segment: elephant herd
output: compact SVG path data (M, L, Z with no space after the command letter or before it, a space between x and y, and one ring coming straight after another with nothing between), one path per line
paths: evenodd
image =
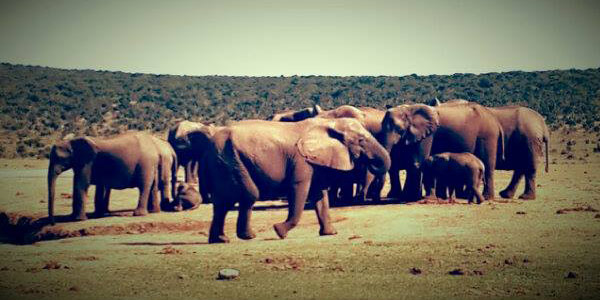
M139 188L139 200L134 216L165 210L193 209L201 202L213 204L213 217L209 234L209 243L221 243L230 241L224 232L226 215L237 202L239 209L236 229L237 237L250 240L256 236L250 224L253 206L256 201L286 197L288 204L288 216L285 221L274 225L275 233L282 239L299 223L306 201L313 202L320 227L320 235L336 234L329 217L329 201L379 201L388 172L391 187L387 197L404 201L415 201L425 196L454 200L453 194L478 203L494 198L494 169L514 170L511 182L500 194L504 199L513 197L520 179L525 176L525 190L520 199L534 199L536 195L535 175L543 151L546 155L546 172L548 168L548 151L549 133L543 118L533 110L518 106L491 108L463 100L456 100L440 103L436 100L428 104L406 104L383 110L345 105L326 111L317 105L303 110L278 113L265 120L242 120L223 127L186 121L179 122L168 132L168 143L143 132L130 132L108 139L83 137L57 143L51 150L48 174L48 212L52 221L56 178L64 170L73 169L73 219L84 220L88 185L96 185L95 215L107 214L110 189ZM185 168L185 183L177 183L176 173L179 165ZM406 170L406 182L401 184L399 170ZM483 181L483 194L478 190Z

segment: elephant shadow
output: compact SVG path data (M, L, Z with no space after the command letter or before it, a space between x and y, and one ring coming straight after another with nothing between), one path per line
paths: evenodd
M350 207L354 206L358 207L369 206L376 206L398 204L408 204L417 202L413 201L400 200L393 198L382 198L381 201L374 201L368 200L362 201L340 202L330 202L330 207ZM277 204L257 205L253 207L253 211L263 211L288 208L288 204L287 204L285 199L279 199L283 203ZM314 210L315 202L309 202L305 204L304 210ZM238 206L236 205L232 210L237 210Z

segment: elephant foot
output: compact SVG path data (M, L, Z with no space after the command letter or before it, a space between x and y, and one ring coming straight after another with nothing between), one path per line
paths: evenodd
M495 198L493 194L483 194L484 199L487 201L494 200L494 198Z
M230 241L228 237L225 235L224 234L215 236L211 235L209 238L209 242L210 244L219 243L229 243Z
M96 211L93 213L93 217L95 218L99 218L106 217L110 215L108 211Z
M183 206L180 204L173 206L173 211L178 212L183 211Z
M148 214L148 210L146 209L140 209L136 208L133 213L134 216L144 216Z
M503 190L499 193L501 197L505 199L509 199L513 198L514 194L514 192L515 191L506 189L504 190Z
M238 239L239 238L244 240L248 240L256 238L256 234L255 233L252 229L248 229L248 230L241 232L237 232Z
M161 211L160 207L156 206L148 210L149 213L157 213L161 212Z
M319 231L319 235L322 236L331 235L335 235L337 234L337 230L331 225L329 225L322 228Z
M390 190L387 195L388 198L398 199L399 197L400 199L401 193L402 192L394 190Z
M71 217L73 221L84 221L88 219L86 215L87 214L80 214L76 215L72 215Z
M278 235L280 239L285 239L289 230L289 228L285 222L283 223L278 223L273 225L275 231L277 235Z
M354 197L354 202L359 203L365 202L366 200L366 198L364 194L359 194Z
M521 195L520 194L519 199L526 200L532 200L536 199L536 195L533 193L525 193Z

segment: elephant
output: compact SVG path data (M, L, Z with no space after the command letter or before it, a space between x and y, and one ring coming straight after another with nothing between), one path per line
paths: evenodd
M155 212L161 210L168 210L168 207L172 199L175 199L175 193L177 185L177 178L178 160L175 151L168 142L160 138L152 136L153 141L158 150L159 156L158 181L157 191L160 191L160 198L157 194L152 194L150 202L149 200L148 210Z
M217 132L212 138L201 132L190 133L191 143L211 141L213 146L209 152L206 160L213 197L213 217L209 234L209 243L222 243L230 241L224 232L226 213L239 201L239 212L237 222L237 237L243 239L251 239L256 236L250 225L252 207L257 200L269 199L283 193L288 193L288 216L286 221L273 225L276 234L282 239L286 238L288 232L298 224L307 200L315 202L315 208L320 226L319 235L332 235L337 233L330 221L328 197L324 190L337 181L342 180L358 165L364 165L375 174L385 173L389 169L390 161L389 155L377 141L357 120L349 118L333 119L313 118L298 122L278 122L259 120L247 120L234 123Z
M503 129L505 149L504 160L500 156L497 162L496 169L503 170L514 170L512 178L508 186L499 193L502 198L513 198L520 180L524 175L525 179L525 190L518 198L526 200L536 198L536 184L535 182L537 170L541 157L545 155L545 171L548 172L548 147L550 134L544 119L540 114L533 110L528 108L516 105L511 106L493 107L488 108L491 113L496 117ZM465 100L447 101L441 105L438 101L437 105L447 106L450 105L468 105L472 103Z
M177 211L188 210L192 210L198 208L202 201L200 194L193 186L184 182L180 182L177 187L177 191L174 200L174 202L170 205L169 210Z
M197 143L192 146L189 137L190 133L200 131L209 136L213 135L223 127L210 124L206 125L205 124L186 121L181 121L169 131L168 140L175 151L179 161L179 165L185 166L185 182L189 184L197 184L202 199L202 203L210 203L210 197L206 187L203 186L202 176L198 176L203 172L201 162L205 154L207 147L210 147L210 143L206 144Z
M469 203L473 203L473 198L476 198L476 203L481 204L484 199L478 188L483 180L485 168L483 162L473 154L468 152L458 153L445 152L432 155L425 159L421 168L423 173L423 182L426 190L430 191L428 194L432 195L435 187L435 194L437 198L445 199L449 196L449 202L454 204L454 191L463 191L463 186L465 189L466 197Z
M203 128L208 125L201 123L184 120L177 123L168 131L168 141L175 151L178 158L178 162L179 166L183 166L185 170L185 183L198 184L198 162L192 159L192 155L187 137L189 132Z
M73 183L73 211L71 216L75 220L86 220L85 203L87 199L87 192L90 184L96 185L95 202L95 214L100 216L108 212L108 202L110 195L110 189L139 188L139 199L137 207L134 211L134 216L142 216L148 213L148 201L156 186L158 179L159 154L152 135L141 132L129 132L110 138L80 137L56 143L51 149L47 178L48 190L48 213L50 222L54 225L54 205L56 180L59 175L66 170L73 169L74 174Z

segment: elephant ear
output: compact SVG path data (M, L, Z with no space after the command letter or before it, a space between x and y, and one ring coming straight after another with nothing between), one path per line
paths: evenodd
M411 106L411 112L409 116L409 121L410 125L406 134L405 140L407 144L411 144L419 142L424 139L433 134L439 125L439 118L437 112L433 107L426 105L416 104Z
M85 137L80 137L82 138L77 138L70 141L71 146L74 159L73 162L76 166L77 165L85 164L91 161L95 158L98 151L95 142L89 138Z
M335 122L331 122L326 125L316 125L305 131L298 141L296 145L300 154L310 163L317 165L345 171L352 170L354 166L351 157L349 150L343 142L344 138L344 134L335 128Z

